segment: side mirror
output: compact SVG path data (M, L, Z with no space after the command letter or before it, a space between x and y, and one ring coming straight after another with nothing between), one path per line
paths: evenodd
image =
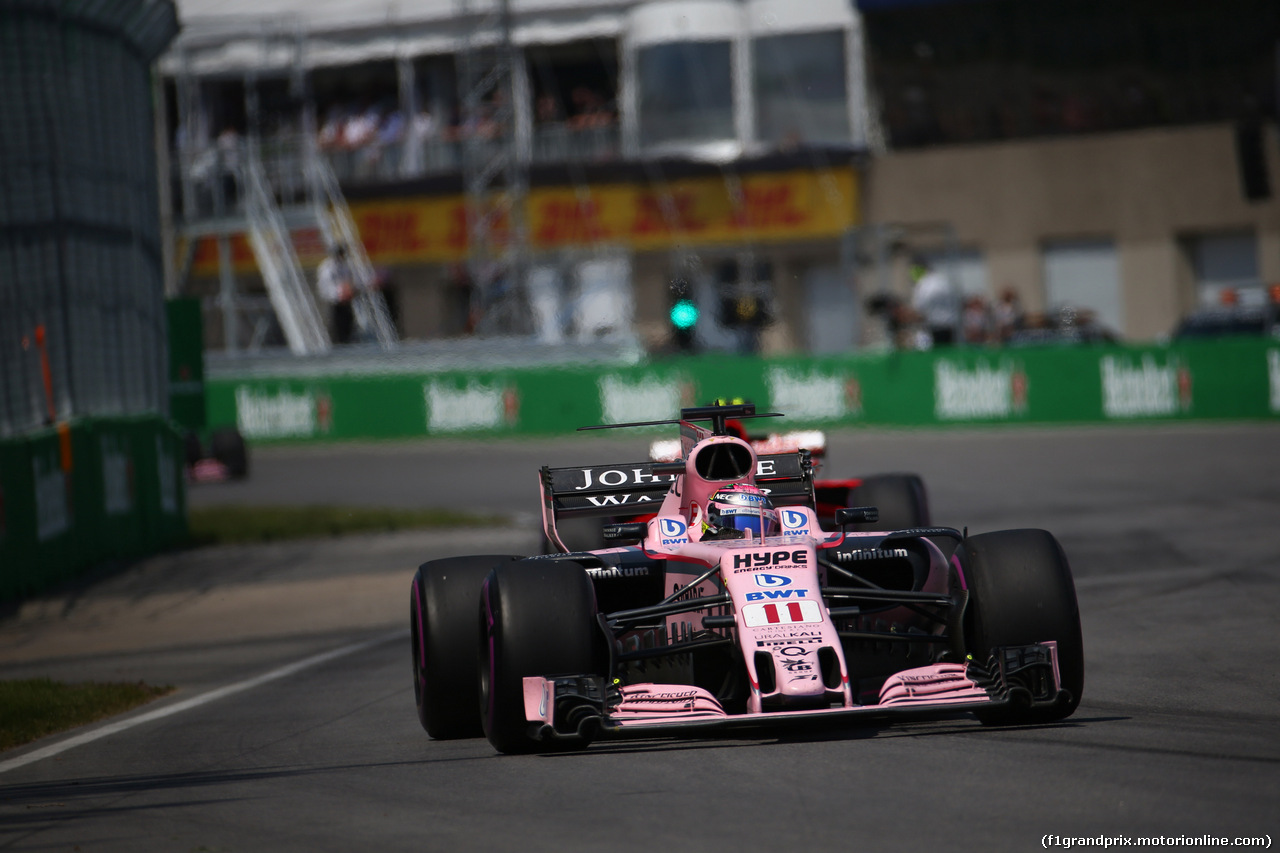
M607 541L628 540L638 540L643 539L647 532L649 526L644 522L631 522L606 525L602 527L602 538Z
M870 506L862 507L849 507L836 510L834 518L836 523L842 527L852 523L876 523L879 519L878 507Z

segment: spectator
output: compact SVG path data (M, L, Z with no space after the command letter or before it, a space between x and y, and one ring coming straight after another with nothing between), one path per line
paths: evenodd
M241 142L240 133L233 126L226 126L219 134L215 141L221 185L222 199L227 208L234 208L237 203L237 189L239 181Z
M960 308L957 297L947 277L941 272L932 268L928 261L919 261L912 269L916 281L912 299L912 306L925 328L931 346L951 345L955 343L956 331L960 318Z
M964 305L961 324L964 343L972 345L985 344L992 339L991 315L985 300L980 296L974 295L967 298Z
M1023 314L1016 291L1011 287L1006 287L1002 292L993 311L993 331L995 339L1001 343L1006 342L1012 334L1023 326Z
M906 333L912 318L912 311L897 295L883 291L871 297L865 304L869 313L884 320L886 336L891 347L895 349L904 348L910 345Z
M439 132L438 123L432 113L423 107L415 114L409 128L410 140L416 144L420 144L437 136Z
M407 139L401 171L402 176L420 174L429 162L426 147L429 141L435 139L439 132L438 124L434 116L424 108L417 111L407 123L405 134Z
M376 106L369 104L349 117L344 125L342 134L341 147L351 150L356 150L374 141L380 121L380 113Z
M568 124L572 130L581 130L608 126L613 123L613 116L608 108L604 99L600 94L585 86L578 86L572 91L571 98L574 109L574 115L570 118Z
M563 120L563 114L559 101L554 95L544 94L537 99L535 112L537 124L550 124L557 123Z
M339 244L333 247L330 254L319 266L317 272L317 291L320 299L329 309L329 319L331 339L334 343L343 344L351 340L354 324L354 313L352 301L355 294L354 273L348 261L345 245Z
M342 107L335 105L328 110L325 120L318 134L318 144L321 149L326 151L338 149L342 143L343 130L348 112Z
M393 173L398 161L399 145L405 136L406 128L406 120L403 112L391 105L384 114L376 130L373 138L366 144L359 161L358 173L364 176L376 174L383 176Z

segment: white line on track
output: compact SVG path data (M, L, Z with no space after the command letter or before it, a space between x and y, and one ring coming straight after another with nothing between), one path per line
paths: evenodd
M61 753L78 746L157 720L183 712L297 673L306 669L389 642L403 638L403 631L398 631L312 656L249 679L221 687L180 702L98 728L6 761L0 761L0 774Z

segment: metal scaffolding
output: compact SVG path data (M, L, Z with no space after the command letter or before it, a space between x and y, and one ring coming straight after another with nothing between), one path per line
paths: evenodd
M528 267L528 234L525 216L531 143L517 128L529 128L528 117L516 113L528 109L528 85L525 67L513 42L510 1L465 0L463 13L470 23L458 60L458 81L463 133L462 170L466 199L468 270L472 285L471 315L476 333L528 335L531 331L526 282Z

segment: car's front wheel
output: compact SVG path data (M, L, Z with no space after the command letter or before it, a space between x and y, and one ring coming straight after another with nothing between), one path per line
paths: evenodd
M591 674L600 672L605 652L602 633L596 623L596 601L593 585L583 568L575 563L529 560L496 567L485 580L480 603L480 678L481 718L484 732L494 748L503 753L525 753L550 748L537 740L526 718L524 707L523 677Z
M418 569L411 587L410 619L414 696L421 725L433 739L442 739L479 736L482 732L478 711L479 684L475 664L479 651L479 637L475 629L475 611L484 579L495 565L521 559L513 555L455 557L427 562Z
M876 506L880 512L876 523L862 523L850 525L848 529L861 530L888 531L930 526L931 521L926 490L922 478L915 474L905 473L875 475L863 478L861 484L849 490L846 506Z
M965 622L965 635L968 652L983 662L993 648L1056 641L1061 685L1065 693L1055 705L1029 708L1009 707L977 713L980 720L987 724L1038 723L1062 719L1073 713L1081 698L1084 682L1083 646L1079 614L1072 575L1063 549L1051 533L1036 528L990 532L966 538L956 552L970 595Z

